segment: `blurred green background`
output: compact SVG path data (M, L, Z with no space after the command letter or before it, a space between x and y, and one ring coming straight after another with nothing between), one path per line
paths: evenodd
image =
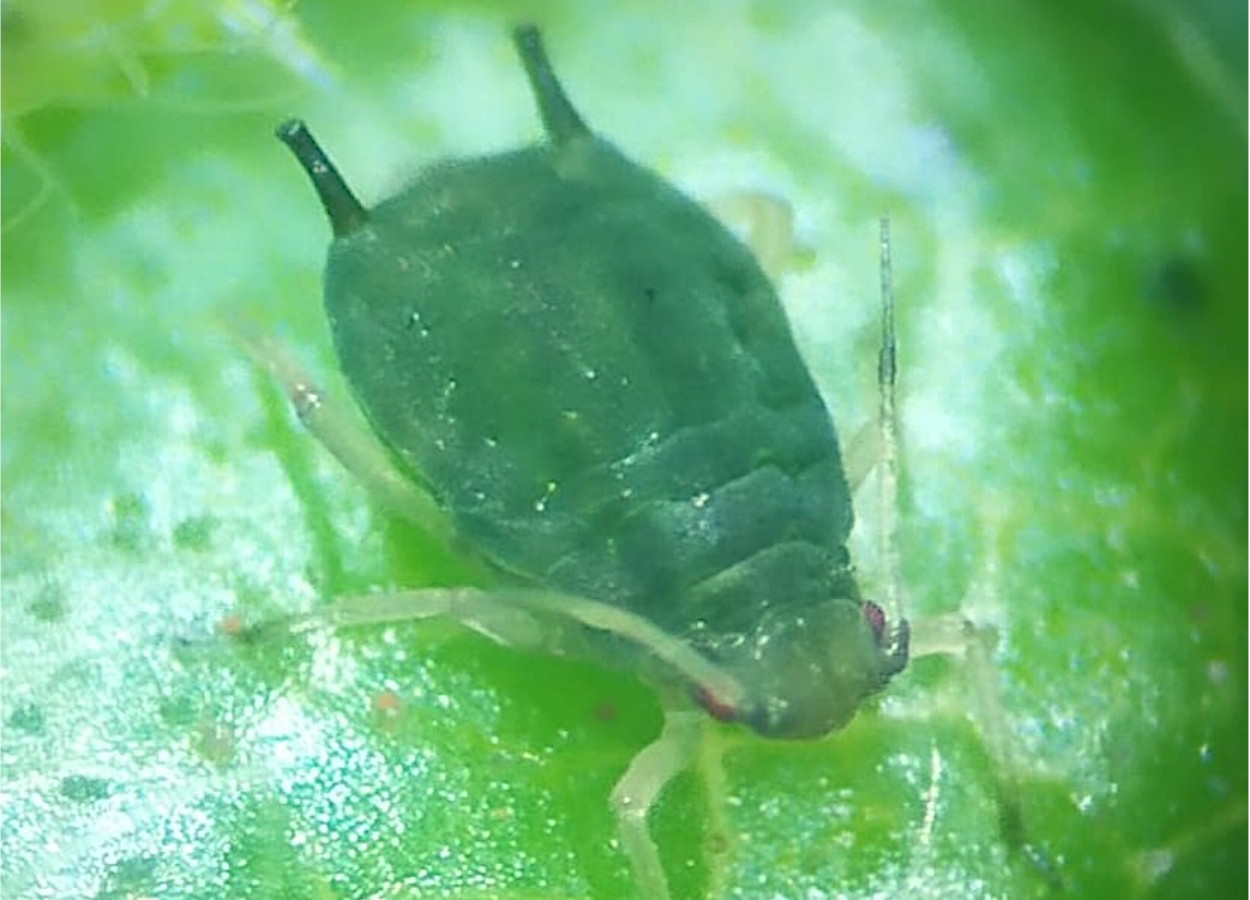
M588 663L535 659L444 629L363 629L253 647L216 636L226 615L258 621L373 587L457 582L467 576L453 555L385 515L301 432L278 393L225 333L244 319L283 336L330 387L339 390L318 297L327 227L304 177L271 135L284 115L305 116L363 198L376 201L429 159L494 151L538 138L539 128L505 26L521 15L545 24L555 65L589 123L696 195L757 188L791 201L804 253L780 284L800 342L845 434L867 419L873 403L878 215L892 214L904 372L904 566L914 615L959 609L996 628L1007 735L1030 839L1048 855L1069 896L1243 896L1246 878L1246 9L1238 4L950 2L489 3L5 2L3 9L3 321L2 884L6 897L632 897L606 801L612 783L660 727L656 699L632 679ZM998 830L989 746L969 718L961 665L918 659L882 701L833 738L814 745L771 744L719 729L698 769L673 784L653 820L678 897L1044 897L1048 884ZM879 578L864 530L854 548L869 587Z

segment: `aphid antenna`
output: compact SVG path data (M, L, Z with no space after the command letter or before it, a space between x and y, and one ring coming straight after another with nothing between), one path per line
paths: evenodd
M895 324L895 301L893 288L889 213L881 216L879 234L882 331L878 362L878 426L880 434L880 459L877 485L880 520L879 537L879 557L884 567L884 606L889 609L897 622L903 622L906 618L900 582L900 557L898 547L898 428L896 394L897 368L897 342Z

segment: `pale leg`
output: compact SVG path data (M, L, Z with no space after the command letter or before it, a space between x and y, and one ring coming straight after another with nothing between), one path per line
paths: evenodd
M266 626L292 632L325 627L345 627L438 618L454 620L508 646L559 655L579 652L586 627L609 631L640 642L655 651L631 615L593 601L521 589L435 588L342 598L323 611ZM668 710L660 737L637 754L612 792L611 803L617 819L619 840L633 871L642 896L648 900L669 900L667 882L657 849L648 829L648 814L666 785L695 761L705 716L702 711ZM704 660L693 664L696 671L685 669L682 656L668 659L685 677L717 678L720 674ZM669 650L660 647L658 655L664 659ZM737 689L731 681L722 690Z
M393 512L406 518L433 535L450 541L455 532L448 518L432 497L418 486L409 475L400 470L387 451L370 431L358 412L347 405L327 397L316 385L285 346L273 337L256 336L238 328L231 328L232 332L255 361L266 369L280 383L305 427L380 502Z
M969 714L993 762L994 786L1000 832L1005 843L1011 850L1021 852L1052 890L1062 890L1062 881L1053 862L1044 849L1029 838L1020 799L1019 770L1015 756L993 656L997 642L997 631L991 626L979 625L958 613L916 620L912 627L912 657L937 654L950 655L960 658L959 669L966 683L966 689L961 692L969 707ZM991 561L982 577L981 590L995 591L996 569Z
M611 803L617 818L619 839L632 868L642 896L649 900L667 900L670 896L658 849L649 832L648 814L666 785L693 762L702 730L704 713L694 711L668 711L660 737L637 754L612 792Z
M881 457L881 435L877 422L871 422L864 425L847 441L841 446L843 466L852 495L856 493L876 467Z
M397 591L341 598L332 605L318 612L268 625L291 633L316 628L383 624L439 617L457 621L503 644L542 651L555 655L593 656L593 649L587 645L586 630L608 632L644 650L652 659L668 666L679 682L698 686L732 706L742 703L745 691L736 679L686 643L627 610L584 597L533 588L503 586L491 588L457 587Z
M497 595L475 588L430 588L336 598L332 606L310 614L289 619L275 625L291 633L327 627L369 626L437 618L456 622L505 645L525 649L544 650L558 654L568 648L562 646L560 629L552 627L530 612L509 603L507 594Z
M789 268L796 254L796 245L793 229L793 210L787 201L761 191L742 190L722 194L709 201L709 206L715 216L743 238L770 279L775 280Z

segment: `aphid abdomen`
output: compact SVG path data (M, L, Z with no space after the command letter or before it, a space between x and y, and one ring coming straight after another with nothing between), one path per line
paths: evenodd
M432 168L405 191L370 212L368 225L334 243L327 271L327 308L344 372L377 432L445 505L466 537L507 569L546 585L628 607L679 633L709 612L679 601L690 588L782 541L810 544L837 568L851 524L849 496L831 423L797 351L776 295L747 250L698 206L600 140L588 138L560 148L544 147Z
M775 434L789 430L769 425L797 418L803 410L772 411L760 409L716 423L697 426L656 446L650 457L633 461L617 485L633 481L635 486L623 489L602 529L584 532L575 548L546 572L546 579L573 593L614 598L674 634L684 634L697 622L727 628L750 628L764 603L785 601L786 592L773 583L742 609L721 609L721 600L708 588L695 590L726 570L748 564L782 544L802 545L827 560L826 571L845 569L842 527L831 499L842 483L836 457L797 459L762 458ZM717 427L759 422L758 428ZM826 600L832 595L824 590L812 599ZM624 583L600 582L606 576ZM704 473L720 469L713 477Z

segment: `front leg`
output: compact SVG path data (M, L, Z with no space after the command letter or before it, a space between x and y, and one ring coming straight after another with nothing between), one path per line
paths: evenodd
M968 712L990 756L1000 835L1008 848L1023 855L1051 891L1057 893L1063 891L1063 881L1054 862L1043 847L1036 843L1029 835L1022 806L1019 770L1000 689L999 677L993 657L998 638L997 630L991 626L977 624L959 613L912 620L912 658L938 654L956 657L967 688L961 693L968 705Z
M741 703L742 688L734 679L684 643L629 612L588 599L533 589L456 587L412 590L343 598L315 613L263 626L289 633L316 628L370 625L436 618L453 620L505 645L556 655L575 656L586 655L586 629L609 632L632 643L677 675L676 682L698 687L733 704ZM648 829L648 814L666 785L680 772L690 767L697 753L705 714L694 709L669 709L660 736L636 755L612 793L611 804L616 816L622 849L629 861L642 895L647 900L670 900L667 882L656 845Z
M612 792L611 803L617 819L618 833L622 848L629 861L641 894L647 900L669 900L670 894L656 843L651 837L648 825L648 814L663 790L674 777L693 763L701 736L704 716L700 711L666 711L664 727L659 737L636 755Z

